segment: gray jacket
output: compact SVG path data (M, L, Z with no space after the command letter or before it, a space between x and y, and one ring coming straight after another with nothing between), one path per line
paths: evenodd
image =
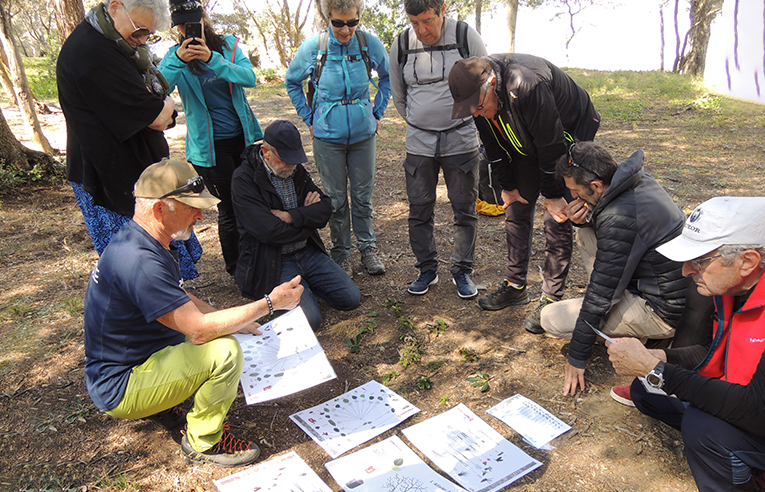
M453 120L451 116L453 101L448 84L448 77L452 66L462 58L457 49L438 51L422 51L409 53L402 74L399 59L399 36L392 43L390 57L390 79L393 99L396 109L407 122L406 145L406 153L422 156L434 156L438 145L438 132L459 126L463 121L472 120L472 116L461 120ZM445 156L469 153L478 149L479 143L475 125L471 122L447 133L440 150L440 155ZM468 28L467 41L470 56L487 56L486 48L479 34L472 28ZM456 44L456 21L445 16L441 37L434 46ZM409 25L409 49L414 50L422 49L424 45L419 41Z

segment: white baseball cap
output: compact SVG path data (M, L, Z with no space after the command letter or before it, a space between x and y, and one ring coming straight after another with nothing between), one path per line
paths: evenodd
M697 206L685 222L682 234L670 241L656 248L658 252L673 261L683 262L698 258L724 245L742 245L765 244L765 197L715 197Z

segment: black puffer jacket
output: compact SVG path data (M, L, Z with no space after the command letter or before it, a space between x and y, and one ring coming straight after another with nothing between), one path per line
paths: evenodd
M661 318L675 328L684 308L686 291L690 279L682 276L682 263L670 261L654 249L680 234L685 220L685 215L655 179L643 172L644 153L639 150L619 166L609 186L594 209L591 218L597 240L597 251L593 270L570 344L569 363L578 368L584 368L597 336L585 322L599 328L604 324L612 307L619 302L625 289L644 298Z
M321 197L320 201L309 206L302 206L289 210L293 223L286 223L271 213L272 209L285 210L281 199L271 183L265 170L260 151L261 144L246 147L242 164L234 173L232 179L232 199L240 237L240 253L235 274L236 282L243 296L252 299L260 299L278 285L281 273L281 246L306 239L315 243L323 252L327 253L317 230L326 225L331 214L331 200L313 182L309 174L302 165L297 165L293 177L299 205L304 203L306 195L312 191L318 192Z

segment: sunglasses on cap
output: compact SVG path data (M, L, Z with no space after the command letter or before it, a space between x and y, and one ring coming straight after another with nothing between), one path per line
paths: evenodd
M592 170L574 161L572 156L572 152L577 143L573 143L569 148L568 167L576 167L588 172L594 175L598 180L603 181L603 178L599 174Z
M359 19L353 19L346 22L341 20L335 19L333 19L330 21L333 27L338 28L344 28L342 27L347 26L350 28L356 27L359 23Z
M202 8L202 4L198 2L194 1L188 1L181 4L174 4L170 6L170 10L172 14L176 14L184 12L189 12L197 10Z
M198 194L202 192L205 188L204 181L203 177L199 176L195 176L188 179L186 184L171 191L159 197L161 199L177 195L181 195L185 193L194 193Z
M121 1L120 4L123 8L134 30L130 35L134 40L138 41L142 38L146 38L143 44L153 44L161 40L161 36L159 35L153 34L151 30L145 27L137 27L124 4Z

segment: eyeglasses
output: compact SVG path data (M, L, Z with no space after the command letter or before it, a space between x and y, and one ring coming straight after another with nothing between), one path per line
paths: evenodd
M572 152L577 143L573 143L569 148L568 167L576 167L581 169L594 175L599 181L604 181L602 177L598 173L574 161L572 156Z
M175 4L170 6L170 10L172 14L177 14L177 13L194 11L203 8L201 3L194 1L188 1L182 4Z
M185 193L194 193L198 194L202 192L205 188L204 181L203 177L199 176L195 176L188 179L186 184L159 197L161 199L177 195L181 195Z
M480 99L479 104L476 108L475 112L480 111L484 109L484 105L486 98L488 94L488 91L484 93L482 98Z
M120 4L123 8L134 30L130 36L137 41L140 41L141 38L146 38L143 44L153 44L161 40L161 36L159 35L153 34L151 30L145 27L137 27L130 15L127 9L121 1Z
M688 260L691 261L689 262L694 264L694 266L697 271L701 271L704 267L701 265L706 262L723 256L722 254L718 254L718 255L711 256L693 260Z
M331 19L330 21L333 27L338 28L342 28L346 26L350 28L352 28L356 27L359 23L359 19L353 19L346 22L336 19Z

